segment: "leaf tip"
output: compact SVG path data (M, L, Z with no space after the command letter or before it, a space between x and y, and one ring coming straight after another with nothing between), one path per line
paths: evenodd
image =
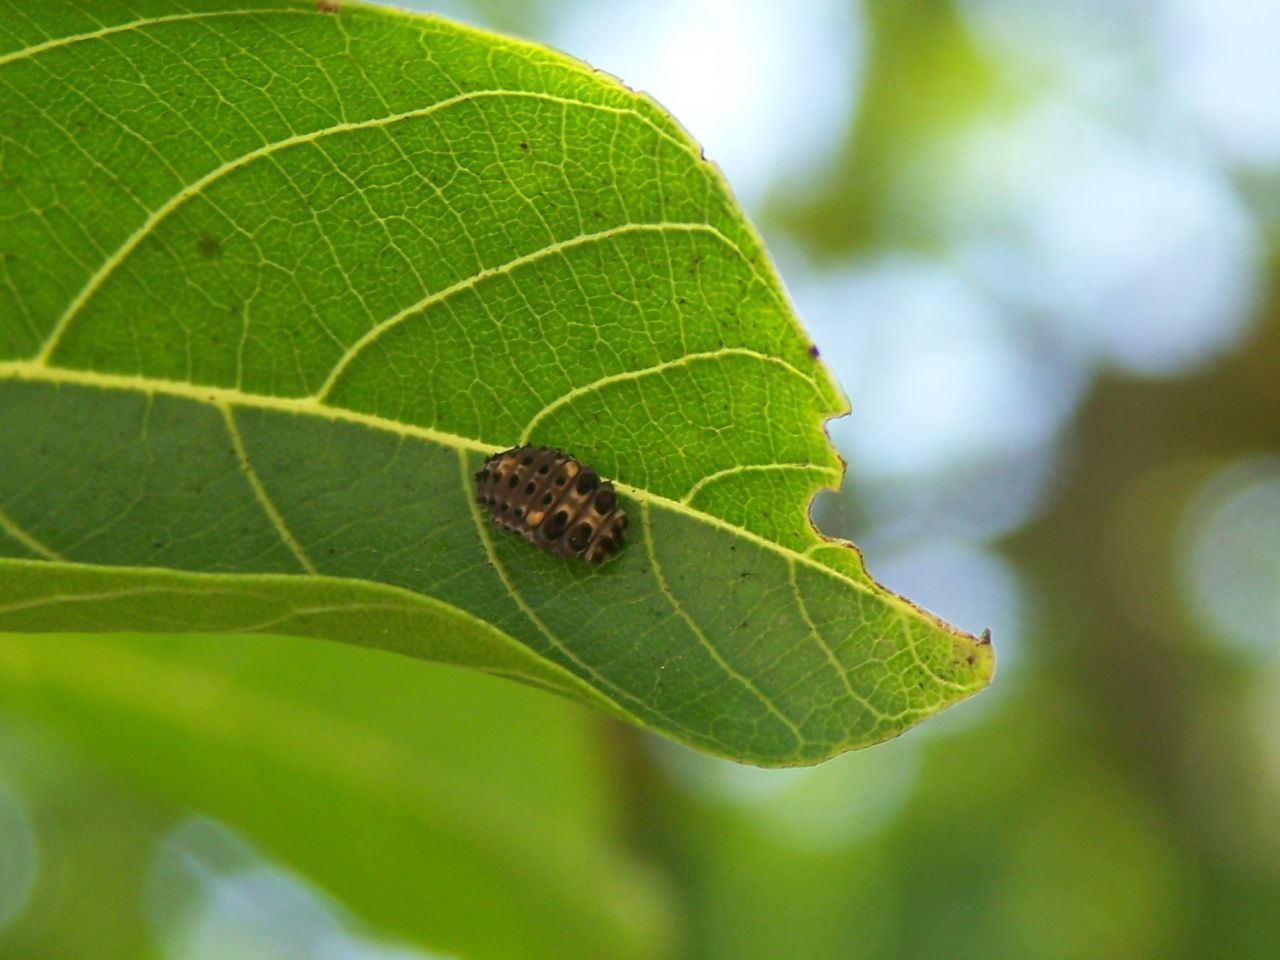
M957 630L957 640L962 644L964 663L959 672L968 676L970 689L966 696L977 692L989 685L995 673L996 658L990 629L984 629L977 637Z

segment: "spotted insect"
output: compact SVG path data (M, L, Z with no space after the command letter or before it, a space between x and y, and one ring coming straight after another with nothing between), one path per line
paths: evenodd
M579 556L594 565L619 552L628 522L612 484L601 479L593 469L561 451L542 447L521 446L491 455L475 475L478 503L484 507L498 526L520 535L540 547L562 557Z

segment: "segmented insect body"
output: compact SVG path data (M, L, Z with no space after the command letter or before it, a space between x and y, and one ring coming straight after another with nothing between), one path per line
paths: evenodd
M493 455L475 475L479 502L500 527L518 534L561 557L578 556L597 564L620 550L628 521L611 482L602 480L594 470L562 451L541 447L520 446Z

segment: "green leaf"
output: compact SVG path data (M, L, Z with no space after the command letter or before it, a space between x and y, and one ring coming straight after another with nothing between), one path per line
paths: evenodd
M340 639L493 670L557 689L710 752L763 764L807 763L890 736L987 683L993 663L989 644L947 626L872 582L852 547L820 539L805 515L815 491L838 484L842 468L821 426L845 406L799 326L757 237L696 145L653 101L560 54L437 20L345 3L338 14L287 0L30 4L3 0L0 34L0 451L0 629L263 631ZM632 520L629 545L600 569L562 561L492 527L475 505L470 476L488 453L525 441L565 448L616 481Z
M62 933L81 937L102 901L114 902L123 919L139 922L150 849L187 810L216 817L282 865L314 882L380 933L453 956L471 958L639 958L669 955L670 905L656 875L623 849L611 773L595 748L600 734L588 714L561 700L445 668L407 670L394 658L372 658L352 647L287 638L138 635L0 635L0 746L17 719L51 731L80 757L105 764L140 801L161 807L144 826L142 864L73 863L82 853L72 841L48 845L44 874L57 876L56 895L33 905L34 928L46 938L32 956L85 956L56 938ZM62 783L36 813L47 836L95 834L85 823L103 825L101 785L80 792ZM106 884L87 897L65 896L65 875L97 869ZM0 931L0 955L11 955ZM94 957L107 955L97 940Z

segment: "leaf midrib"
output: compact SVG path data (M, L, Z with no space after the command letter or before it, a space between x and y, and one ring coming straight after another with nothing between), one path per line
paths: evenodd
M416 436L459 453L459 482L463 487L470 481L466 452L491 453L495 444L324 404L313 398L284 398L167 380L52 367L32 361L0 363L0 379L21 380L165 395L210 405L219 412L236 447L242 468L267 519L309 575L318 575L302 547L297 542L271 498L261 486L238 437L233 407L251 407L350 422L403 436ZM486 525L468 496L467 501L488 558L519 608L535 629L582 673L578 676L627 716L636 716L625 704L629 701L661 718L670 728L694 740L704 739L695 731L606 678L590 664L580 659L525 601L507 575L492 546ZM866 585L743 528L647 490L616 481L618 489L643 505L642 519L651 563L662 582L657 558L653 555L650 507L655 505L721 528L784 556L790 565L802 563L887 602L893 595L880 595ZM795 739L795 749L831 746L806 737L793 719L750 679L732 668L664 585L663 592L716 663L735 682L743 686ZM504 632L497 631L544 662L565 669ZM426 593L408 592L452 609L459 609ZM904 623L917 612L908 607L894 611ZM712 356L755 352L726 348ZM830 658L838 675L848 684L837 662ZM928 670L937 682L958 687ZM825 642L815 629L812 634L825 650ZM872 707L871 712L882 719L891 719ZM674 362L690 362L689 356ZM866 707L864 698L854 697ZM361 583L377 583L359 578ZM617 377L603 378L612 383Z
M460 451L489 454L503 447L503 443L482 440L321 403L313 398L288 398L170 380L48 366L31 361L0 361L0 379L40 382L172 396L214 406L241 406L349 422L406 437L420 439ZM888 592L882 593L811 557L681 501L614 479L614 485L628 497L728 531L774 553L818 571L865 594L873 596L915 618L920 611ZM734 347L699 356L752 355L783 363L775 358Z
M206 403L221 409L235 405L280 410L297 414L358 423L370 428L422 439L456 450L461 455L467 452L491 453L499 445L327 405L308 399L280 398L162 380L46 367L29 362L0 362L0 377L170 395ZM790 564L802 564L888 605L902 624L912 658L938 685L961 692L970 688L940 676L919 658L910 625L922 619L924 613L890 591L879 591L797 551L676 500L615 480L615 487L644 506L644 517L648 526L649 507L656 506L724 530L783 557ZM518 598L517 603L537 628L555 647L610 690L609 699L615 703L618 697L635 699L628 692L603 679L592 667L582 662ZM748 682L749 689L774 712L772 700ZM492 560L496 560L482 528L481 537ZM666 721L681 730L686 728L660 713ZM466 482L465 462L461 481ZM948 632L959 635L953 628L947 627Z

